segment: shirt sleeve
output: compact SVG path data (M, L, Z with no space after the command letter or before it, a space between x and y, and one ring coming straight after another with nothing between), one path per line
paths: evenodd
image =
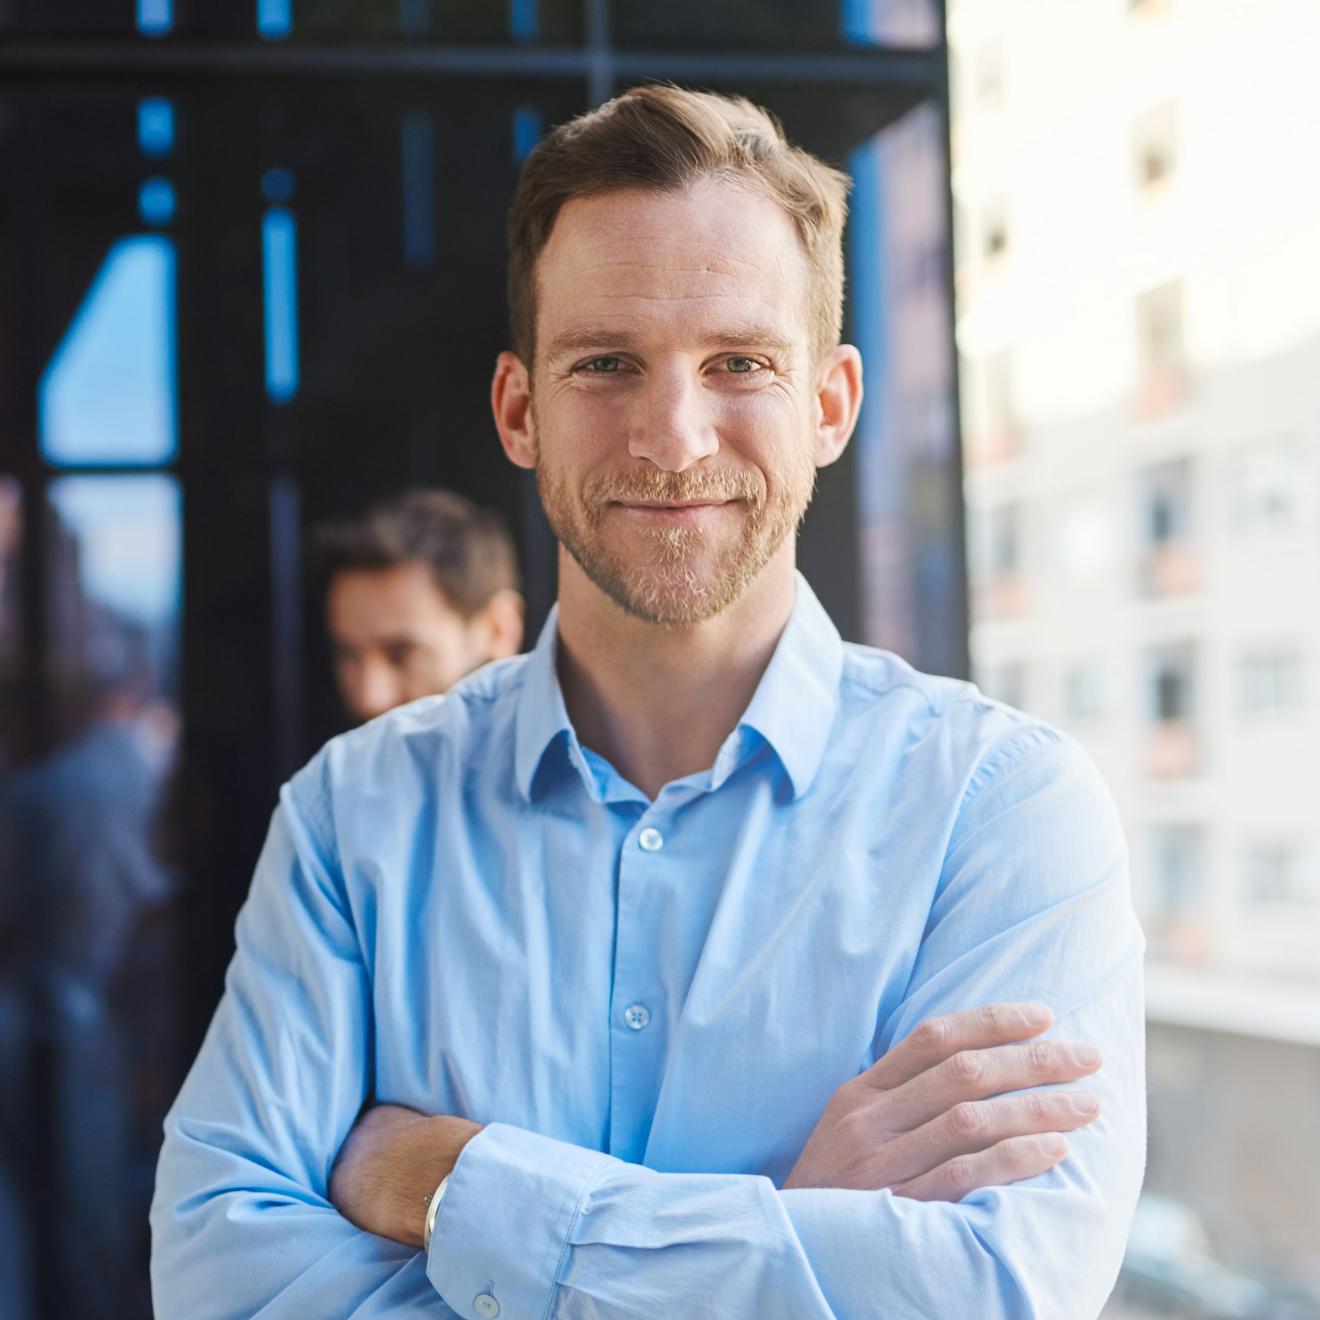
M518 1316L572 1320L637 1320L671 1313L776 1320L966 1320L1086 1320L1098 1316L1116 1279L1145 1161L1143 939L1129 900L1126 845L1111 798L1084 752L1044 726L1026 726L1003 738L972 774L949 843L924 936L904 1000L880 1031L885 1050L928 1017L1000 1000L1038 1000L1051 1004L1057 1019L1049 1034L1095 1044L1105 1057L1101 1071L1084 1083L1101 1098L1101 1117L1070 1137L1070 1152L1057 1167L1032 1180L976 1191L958 1203L921 1203L882 1192L816 1189L781 1191L761 1176L661 1173L504 1125L491 1124L464 1148L437 1218L427 1269L437 1290L462 1317Z
M426 1280L421 1253L355 1228L326 1199L331 1166L370 1089L373 1033L367 977L337 869L328 863L330 824L316 797L285 786L236 929L236 952L228 971L225 992L196 1062L167 1118L151 1216L153 1302L158 1320L338 1317L439 1317L453 1314Z

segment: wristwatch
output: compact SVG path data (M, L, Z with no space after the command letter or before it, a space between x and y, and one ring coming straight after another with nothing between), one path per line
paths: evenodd
M423 1230L423 1251L428 1253L437 1213L448 1186L450 1176L446 1175L428 1199L428 1207Z

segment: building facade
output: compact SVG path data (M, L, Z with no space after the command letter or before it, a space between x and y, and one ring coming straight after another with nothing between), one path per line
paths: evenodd
M1311 1180L1250 1178L1311 1128L1320 1082L1320 821L1314 804L1320 725L1320 183L1300 148L1320 118L1312 55L1320 46L1320 8L1278 0L1243 9L1224 0L1084 0L1049 6L1024 0L965 0L951 7L953 190L974 673L988 692L1058 723L1088 746L1115 792L1131 838L1134 893L1150 943L1152 1150L1149 1186L1186 1199L1212 1221L1253 1223L1263 1246L1300 1263L1320 1253L1320 1199ZM1279 1078L1277 1110L1266 1103L1271 1068ZM1184 1081L1191 1068L1201 1102L1190 1105Z

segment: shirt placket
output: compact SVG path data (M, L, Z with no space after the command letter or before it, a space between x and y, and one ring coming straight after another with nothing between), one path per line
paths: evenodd
M667 890L672 862L665 849L674 827L674 811L652 803L638 818L624 840L619 863L613 985L610 1010L611 1098L609 1152L619 1158L639 1162L646 1146L654 1110L656 1081L660 1072L671 1024L667 1022L663 977L657 959L657 916Z

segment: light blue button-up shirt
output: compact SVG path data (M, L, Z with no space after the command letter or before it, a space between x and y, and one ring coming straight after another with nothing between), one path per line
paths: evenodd
M1144 1163L1142 938L1130 904L1124 839L1110 798L1085 754L1058 731L984 698L970 684L920 675L891 654L844 643L801 578L793 614L750 705L709 769L671 783L652 801L575 738L556 677L553 617L532 654L487 666L444 697L424 699L333 741L284 788L238 929L224 1000L168 1122L152 1214L157 1318L449 1316L776 1319L1095 1317L1115 1278ZM919 1203L884 1191L778 1190L832 1093L929 1016L1003 1000L1048 1002L1058 1018L1052 1033L1099 1046L1101 1114L1050 1173L947 1203ZM326 1200L330 1167L364 1103L372 1098L489 1123L460 1155L426 1255L355 1229Z

